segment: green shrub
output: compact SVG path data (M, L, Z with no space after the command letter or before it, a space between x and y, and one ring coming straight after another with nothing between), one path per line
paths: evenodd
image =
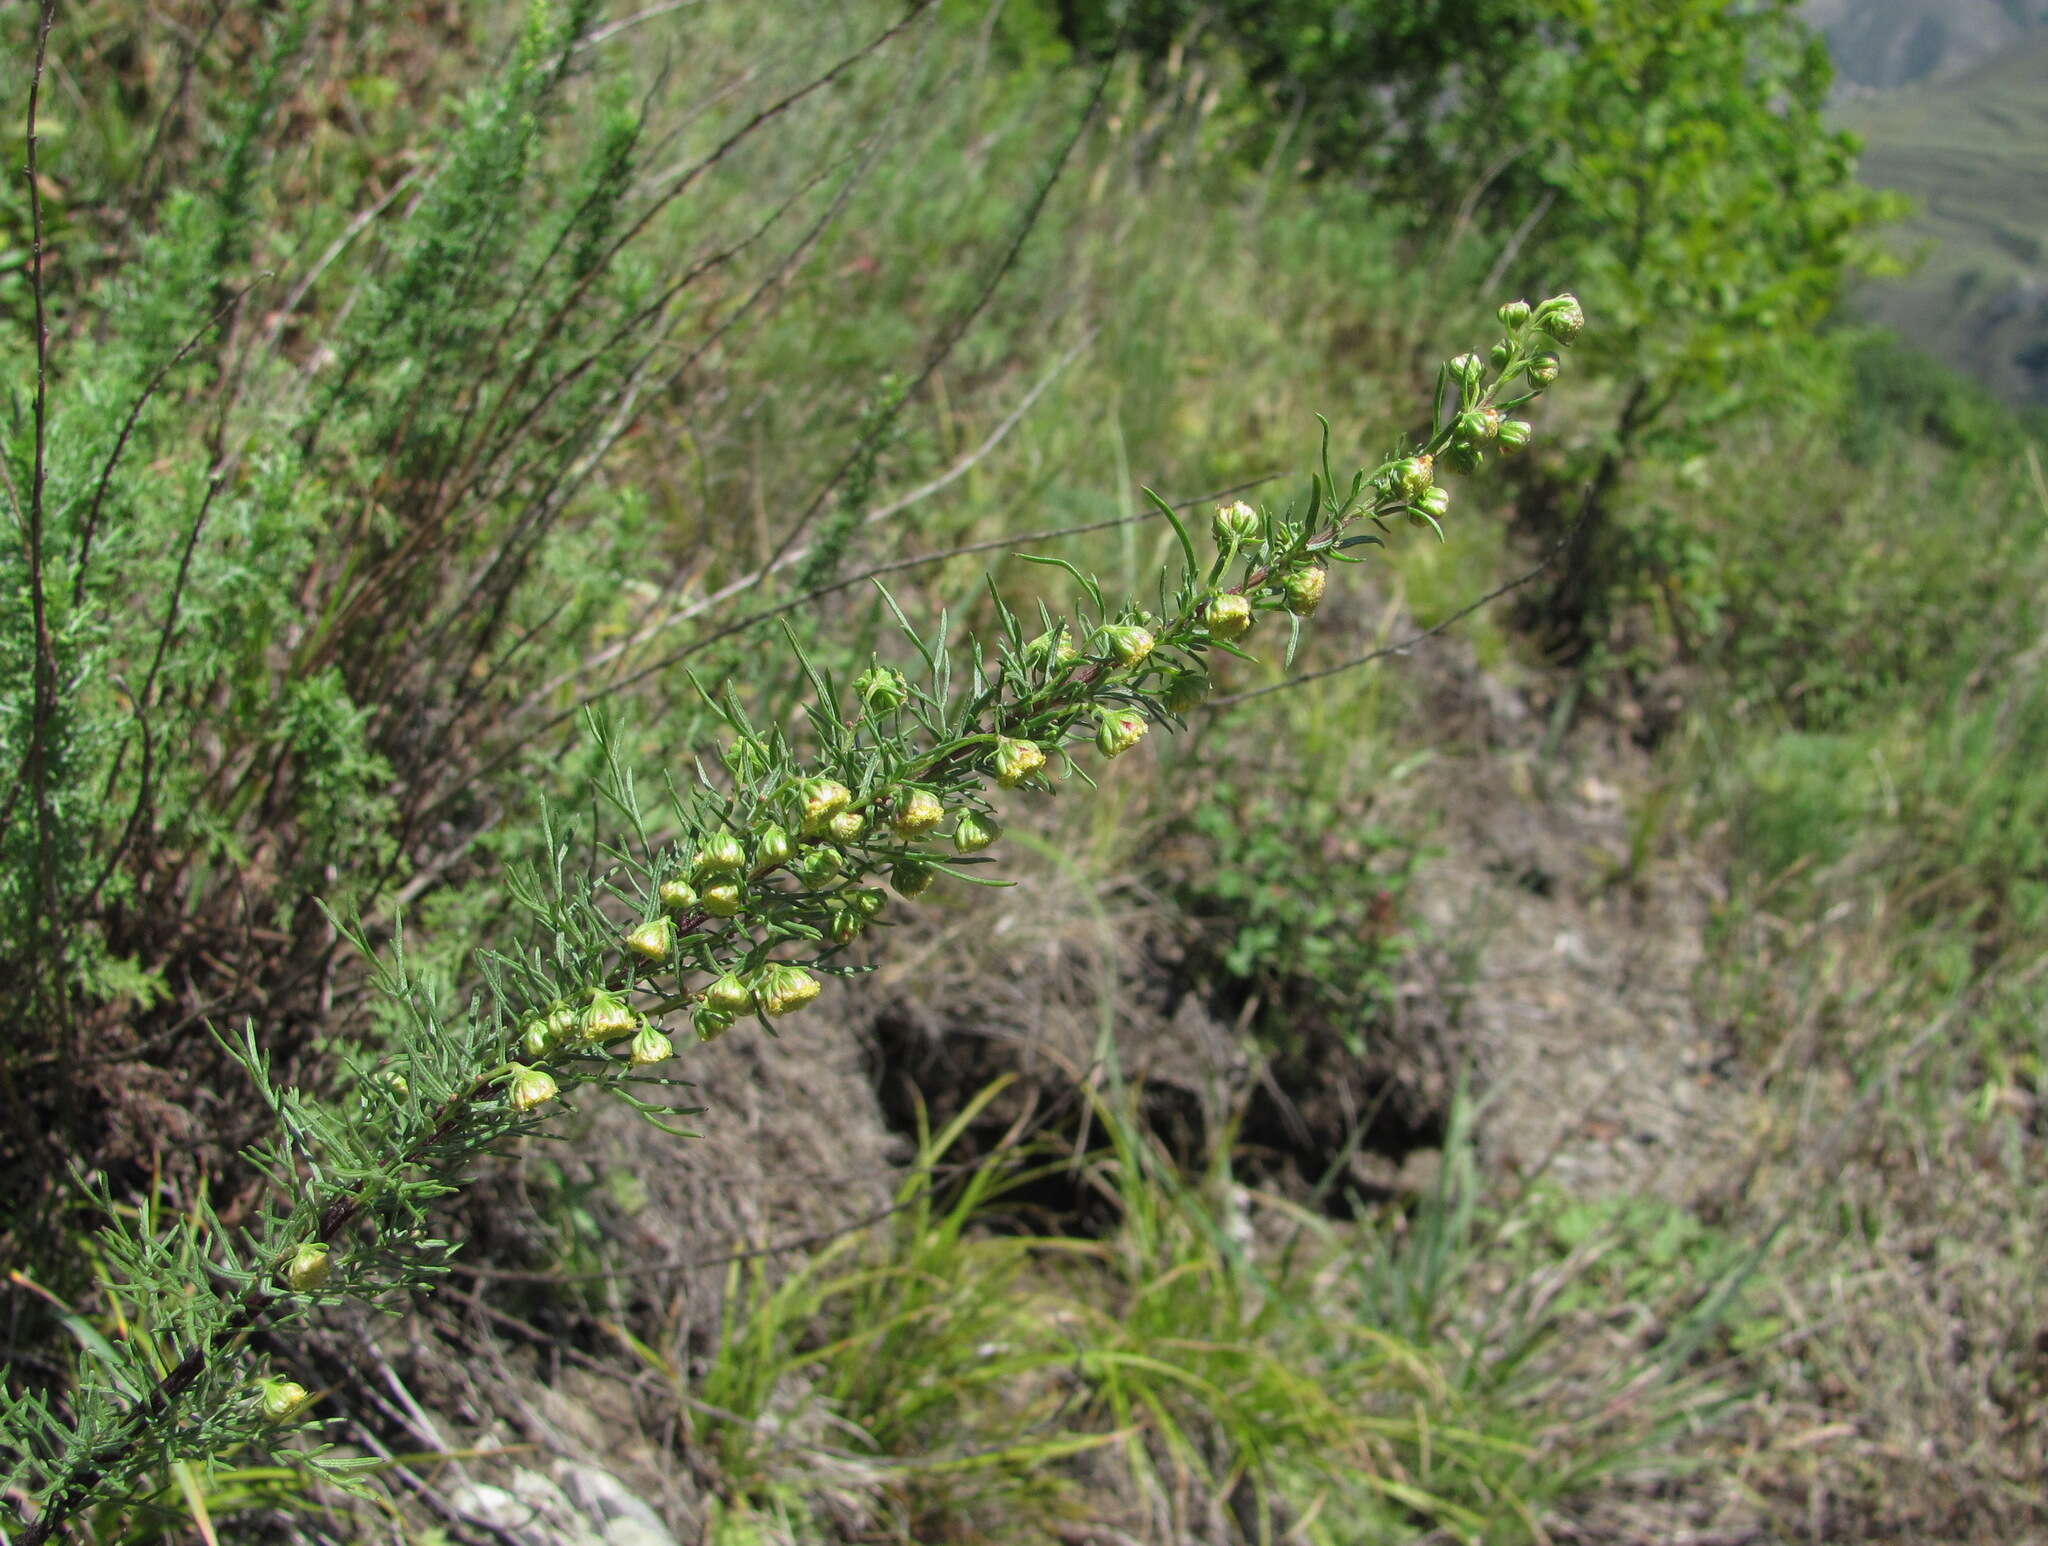
M764 1027L812 1002L878 916L946 874L977 881L999 835L989 790L1045 791L1193 711L1207 687L1206 658L1286 630L1289 656L1334 564L1358 562L1400 522L1437 528L1450 503L1430 460L1470 450L1549 381L1536 367L1579 323L1570 297L1505 312L1491 366L1467 354L1438 371L1437 427L1339 482L1327 458L1296 499L1219 513L1206 552L1164 501L1154 501L1172 565L1126 597L1064 559L1036 558L1078 593L1016 611L994 592L981 636L959 640L896 609L895 663L848 670L843 653L801 648L708 683L659 658L634 670L697 702L647 737L590 718L596 812L582 821L494 779L575 710L586 650L636 616L619 605L651 540L640 505L598 482L691 331L733 320L692 293L711 263L664 269L636 242L698 175L801 99L853 73L910 23L881 24L676 174L655 175L651 98L579 79L596 8L531 12L499 77L456 111L444 154L404 208L288 202L265 136L289 103L322 19L305 8L275 20L219 153L154 211L120 271L70 299L85 324L55 352L6 448L24 516L0 577L9 596L0 713L24 775L0 817L0 958L25 986L40 1041L8 1049L28 1097L12 1097L12 1131L75 1144L72 1074L98 1036L137 1034L107 1010L207 972L217 1040L192 1023L139 1028L185 1038L196 1078L240 1068L272 1126L245 1154L275 1198L229 1229L200 1197L174 1222L153 1198L127 1218L101 1178L108 1312L147 1336L85 1339L85 1375L63 1392L10 1387L4 1405L5 1485L37 1500L28 1546L83 1509L157 1491L164 1471L227 1452L260 1459L304 1420L305 1391L261 1367L252 1340L342 1300L376 1302L432 1280L450 1250L431 1220L472 1159L538 1127L560 1105L609 1093L660 1124L672 1113L672 1031L711 1040L751 1013ZM413 965L398 935L380 952L364 919L455 865L509 805L492 949ZM344 948L373 961L387 1032L381 1042L329 1034L326 985ZM862 490L894 408L868 409L869 434L771 543L787 552L842 481ZM246 309L259 263L297 247L329 252L282 312ZM716 723L721 768L688 773L669 738ZM266 942L222 968L206 942L238 931ZM344 1482L353 1467L315 1447L300 1458ZM53 276L31 269L31 300L48 301Z

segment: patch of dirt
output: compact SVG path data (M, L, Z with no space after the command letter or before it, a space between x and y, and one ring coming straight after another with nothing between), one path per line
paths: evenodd
M1462 643L1433 640L1428 653L1402 665L1426 699L1439 753L1418 798L1435 817L1440 855L1421 867L1408 898L1431 936L1402 992L1443 1005L1469 1052L1485 1104L1477 1124L1484 1155L1502 1168L1526 1174L1537 1168L1580 1197L1650 1189L1677 1202L1697 1195L1738 1160L1754 1109L1735 1076L1734 1048L1696 1001L1710 917L1723 896L1713 855L1682 831L1683 813L1654 782L1650 761L1625 725L1592 718L1556 738L1552 702L1528 698L1478 671Z

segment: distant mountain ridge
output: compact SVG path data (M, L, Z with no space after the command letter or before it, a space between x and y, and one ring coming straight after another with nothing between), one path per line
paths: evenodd
M2048 403L2048 0L1894 0L1890 3L1818 0L1804 14L1827 37L1841 80L1834 117L1866 143L1859 172L1866 183L1907 193L1920 207L1899 233L1899 250L1922 259L1912 275L1867 285L1857 297L1858 309L1924 351L2013 402Z
M1806 20L1826 37L1839 79L1847 93L1953 79L2048 31L2048 0L1809 0L1802 10Z

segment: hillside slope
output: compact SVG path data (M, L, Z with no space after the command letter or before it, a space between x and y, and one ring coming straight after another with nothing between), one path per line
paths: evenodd
M2048 402L2048 155L2048 43L2037 42L1946 82L1851 98L1838 109L1841 123L1864 138L1863 180L1911 195L1920 209L1901 231L1901 250L1923 258L1913 273L1902 279L1870 285L1859 299L1864 310L1915 345L2014 402Z

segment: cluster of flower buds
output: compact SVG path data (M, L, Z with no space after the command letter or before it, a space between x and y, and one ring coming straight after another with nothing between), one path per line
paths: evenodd
M625 997L670 973L678 979L661 1010L687 1009L698 1040L712 1041L747 1014L774 1021L803 1009L821 994L814 968L835 949L853 944L888 903L879 876L904 899L925 895L943 869L940 844L967 858L991 847L1003 834L974 785L981 780L1006 790L1045 787L1053 760L1091 738L1100 757L1113 760L1141 745L1153 720L1189 713L1212 689L1203 653L1246 638L1263 610L1311 619L1323 604L1332 563L1359 561L1345 550L1380 538L1346 533L1358 522L1385 530L1396 516L1438 530L1452 502L1438 472L1477 470L1490 450L1510 455L1529 444L1530 425L1509 415L1558 377L1556 346L1570 345L1585 324L1578 301L1564 294L1535 305L1516 300L1498 311L1505 334L1485 355L1462 353L1443 365L1437 431L1424 446L1394 456L1341 497L1325 477L1307 515L1232 500L1214 509L1208 529L1217 553L1206 575L1193 567L1162 617L1134 606L1107 607L1095 582L1084 581L1096 612L1062 621L1042 611L1043 631L1026 643L1011 618L1001 683L951 743L910 755L907 709L917 702L944 705L946 691L927 701L901 672L874 659L850 684L858 712L832 722L844 754L829 773L789 773L789 749L779 734L742 731L725 753L727 766L761 806L728 805L663 866L652 909L615 936L629 986L554 1005L522 1026L521 1059L500 1070L510 1108L529 1113L557 1097L584 1061L618 1057L635 1069L673 1057L672 1039ZM303 1248L283 1273L293 1287L310 1292L326 1271L325 1246ZM770 959L793 940L814 941L817 959Z
M1575 297L1565 293L1533 306L1518 299L1499 308L1498 317L1507 334L1490 348L1487 364L1504 373L1494 392L1512 385L1517 377L1526 378L1527 388L1500 407L1482 389L1485 366L1476 354L1462 354L1445 364L1445 379L1458 390L1460 403L1442 456L1453 470L1467 474L1479 470L1489 450L1512 456L1528 446L1532 429L1526 421L1505 416L1503 409L1527 402L1558 378L1558 356L1537 346L1544 340L1568 346L1584 327L1583 311ZM1414 487L1404 463L1396 481L1410 501L1411 519L1437 527L1448 509L1448 495L1427 482Z

